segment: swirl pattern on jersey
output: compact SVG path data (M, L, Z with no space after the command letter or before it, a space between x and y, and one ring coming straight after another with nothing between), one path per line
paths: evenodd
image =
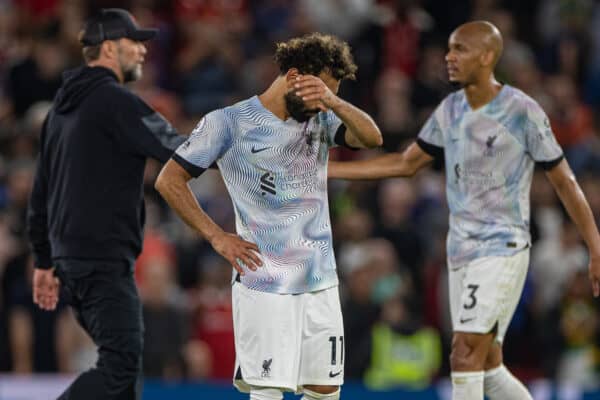
M287 294L310 292L336 286L338 281L333 251L327 193L327 171L328 151L341 122L333 112L319 113L306 123L299 123L292 119L282 121L265 108L256 96L231 106L209 113L201 120L187 142L176 151L179 156L197 167L206 168L216 161L232 199L236 217L236 230L241 237L258 245L264 265L256 271L247 270L241 281L248 288L269 292Z
M476 110L471 109L463 90L452 93L444 99L421 130L419 137L424 142L444 149L447 197L450 213L450 226L447 243L448 259L455 265L461 265L485 256L511 256L531 244L529 228L530 210L529 194L535 163L551 163L561 159L562 150L555 139L546 115L537 103L523 92L505 84L500 92L491 102Z

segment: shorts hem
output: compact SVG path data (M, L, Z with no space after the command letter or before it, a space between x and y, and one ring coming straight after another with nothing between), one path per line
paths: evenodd
M453 329L453 333L469 333L480 334L484 335L487 334L494 333L493 330L494 326L490 327L492 328L486 329L479 329L477 328L468 330L466 329ZM502 344L504 339L505 334L500 335L497 331L494 338L494 340Z
M482 334L486 334L493 333L494 324L489 328L462 328L464 327L457 328L453 328L453 333L469 333Z
M298 385L299 387L303 387L307 385L332 386L337 386L341 387L342 386L344 382L343 380L339 381L323 380L309 380L311 381L303 382L304 383Z
M243 393L250 393L251 387L259 387L278 388L284 391L296 392L299 385L292 385L288 383L273 381L256 380L250 379L251 380L245 379L234 379L233 382L234 387L239 391Z

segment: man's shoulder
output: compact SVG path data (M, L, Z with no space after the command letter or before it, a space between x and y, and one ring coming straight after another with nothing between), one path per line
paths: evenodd
M154 111L143 99L128 88L116 82L109 82L109 83L102 85L95 94L105 105L109 109L119 112L129 111L144 115L153 113Z
M98 87L97 94L111 96L107 99L111 99L123 101L136 101L140 99L139 97L128 88L126 86L122 85L115 81L108 81L102 85Z
M249 124L252 124L260 119L261 111L259 107L257 106L255 98L249 98L237 102L231 105L211 111L207 114L213 122L221 124L230 128L235 127L245 126Z
M518 105L529 107L535 107L539 108L540 106L536 100L532 97L523 91L519 89L509 85L504 85L507 92L505 99L509 102L514 102Z
M440 103L440 106L446 106L446 107L462 101L465 99L465 93L463 88L452 91L445 96Z
M454 122L461 118L465 110L465 105L466 103L464 91L463 89L459 89L448 94L439 104L432 114L431 117L435 119L439 125L443 128L452 126Z
M245 116L250 116L258 112L258 108L256 104L256 99L253 97L241 100L229 106L227 106L215 111L221 111L222 115L226 116L230 118L239 118Z
M463 89L458 89L446 95L438 105L435 111L434 110L434 115L440 117L445 114L454 114L458 106L462 106L465 101L465 95Z

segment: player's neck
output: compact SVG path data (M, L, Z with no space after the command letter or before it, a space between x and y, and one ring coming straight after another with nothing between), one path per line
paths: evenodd
M109 69L113 71L117 77L120 83L123 83L124 81L123 73L122 72L115 63L102 57L98 59L87 63L88 66L93 67L100 66Z
M470 84L464 87L466 97L469 104L472 109L475 110L484 106L493 100L501 90L502 86L492 75L490 78L483 81Z
M284 78L278 77L265 92L258 96L259 99L263 106L277 117L283 121L287 120L289 116L286 108L284 96L287 89L287 85Z

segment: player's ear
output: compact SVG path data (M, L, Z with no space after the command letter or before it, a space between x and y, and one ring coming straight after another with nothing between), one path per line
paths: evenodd
M484 52L483 53L481 57L481 62L483 66L489 66L494 64L495 55L494 51L488 50Z
M102 42L101 47L101 54L110 59L114 58L116 56L117 48L116 44L114 41L110 40L106 40Z

